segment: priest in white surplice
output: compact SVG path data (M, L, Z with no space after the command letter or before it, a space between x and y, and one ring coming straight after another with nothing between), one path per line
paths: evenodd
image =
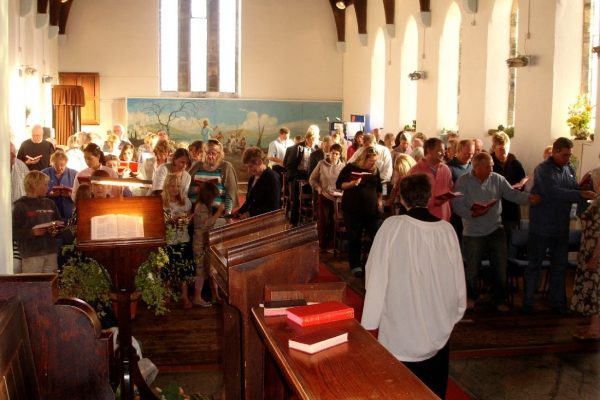
M406 215L390 217L383 223L376 236L369 255L366 268L366 294L361 324L368 330L379 329L378 341L410 369L437 395L443 399L445 395L448 376L449 353L448 341L454 326L463 316L466 306L466 294L464 270L459 244L454 230L450 224L430 214L426 207L432 190L428 176L421 174L415 174L404 178L400 183L401 200L408 210Z

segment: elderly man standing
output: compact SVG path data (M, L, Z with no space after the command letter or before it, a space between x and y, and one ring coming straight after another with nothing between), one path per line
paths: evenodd
M291 185L291 210L290 221L292 225L297 225L299 220L300 198L300 189L297 182L300 180L304 180L308 181L309 176L310 156L314 150L314 146L319 140L319 134L320 130L317 125L310 125L305 135L304 141L287 148L284 160L284 165L286 169L288 181Z
M40 171L50 166L50 157L54 150L54 146L49 142L43 139L43 129L41 125L36 125L32 127L31 138L24 141L21 145L17 154L17 158L22 161L28 166L29 170L36 170Z
M453 229L448 223L432 215L425 207L431 195L431 186L429 178L421 173L403 178L400 182L400 191L402 202L407 209L407 214L386 219L376 235L367 262L365 287L366 291L361 324L368 330L379 329L378 341L401 361L439 397L444 399L448 380L449 358L449 338L455 325L464 315L466 298L464 271L459 244Z
M562 314L566 312L565 274L568 261L568 251L570 214L572 203L582 203L587 199L593 199L598 195L592 191L580 191L574 172L569 164L573 145L572 140L562 137L554 140L551 156L537 166L534 171L534 181L532 192L541 195L543 201L537 205L530 207L529 242L529 262L525 270L525 296L523 302L523 312L528 314L533 312L534 296L538 286L542 262L548 251L550 258L549 283L548 298L550 305L555 312Z
M458 150L454 157L446 164L449 168L452 174L452 179L454 183L463 175L472 171L472 165L471 161L475 151L475 144L473 140L469 139L463 139L458 144ZM450 223L454 227L460 242L462 243L462 235L463 227L461 217L454 212L452 212Z
M420 173L425 174L430 177L432 186L432 194L427 206L430 212L438 218L450 221L451 213L451 208L447 198L442 200L435 197L445 194L453 189L453 184L451 171L444 162L444 143L438 138L430 138L425 141L424 146L424 157L414 166L409 171L409 175Z
M463 237L465 252L467 290L469 298L469 307L473 306L479 296L478 289L478 273L484 252L488 253L493 275L491 284L492 290L492 300L498 311L508 311L506 283L507 253L506 236L501 222L502 204L499 200L506 199L519 204L537 204L540 200L540 196L513 189L505 178L493 171L492 157L487 152L479 152L473 159L473 168L471 173L463 175L457 180L455 189L464 194L452 200L453 210L462 218L463 226Z
M269 167L280 174L286 170L283 166L284 159L287 148L293 146L294 142L289 137L290 132L289 128L285 127L281 127L278 134L278 137L269 144L267 155L267 159L269 162Z

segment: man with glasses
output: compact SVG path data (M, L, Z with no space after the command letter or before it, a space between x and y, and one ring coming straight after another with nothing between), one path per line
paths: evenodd
M17 158L26 164L30 171L35 170L41 171L42 170L49 167L50 163L50 157L54 150L53 144L43 139L43 129L41 125L36 125L32 127L31 138L24 141L21 145L17 154Z

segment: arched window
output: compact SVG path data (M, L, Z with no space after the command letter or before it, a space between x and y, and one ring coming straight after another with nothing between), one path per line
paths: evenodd
M236 93L238 86L237 78L238 72L238 30L238 0L221 0L217 1L201 0L160 0L160 89L164 92L190 92L198 95L207 92Z
M509 39L510 53L509 57L514 57L518 56L518 37L519 15L519 9L518 0L513 0L510 17L510 35ZM508 103L507 122L507 126L514 126L515 116L515 109L517 73L517 68L508 68Z
M380 28L376 35L371 61L371 79L370 102L370 127L375 128L382 127L384 119L385 91L385 77L386 73L385 66L385 38L383 30Z
M408 21L406 27L402 46L401 55L400 84L400 119L401 127L408 125L412 125L416 119L417 103L417 82L409 79L408 75L414 71L418 70L418 41L419 41L417 24L415 18L411 16Z
M457 130L458 112L459 78L461 19L460 9L454 1L449 8L445 20L439 47L438 86L437 110L438 116L438 127L450 130Z
M600 44L599 36L600 26L600 0L584 0L583 31L582 71L581 93L586 94L589 101L592 106L596 106L597 102L598 56L592 53L592 48ZM590 128L593 130L595 125L595 113L592 113L592 120Z

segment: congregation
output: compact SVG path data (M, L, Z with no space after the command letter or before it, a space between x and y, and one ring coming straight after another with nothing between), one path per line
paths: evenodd
M226 150L205 121L201 139L190 144L173 142L166 131L147 134L139 145L130 142L126 128L118 123L104 141L82 131L72 136L63 148L44 138L42 126L36 125L18 150L11 142L11 185L15 272L33 273L61 271L60 247L73 241L77 220L77 200L81 198L148 196L162 196L168 244L171 263L180 263L187 274L178 282L182 308L211 307L211 299L202 298L202 288L209 279L203 237L210 228L286 207L292 226L316 220L321 252L346 251L350 272L358 279L365 278L366 295L363 327L380 330L380 341L443 399L448 368L448 337L467 309L484 306L506 313L511 307L507 274L515 232L524 229L523 220L527 221L529 261L524 271L525 291L521 312L534 313L543 265L548 259L548 305L559 315L572 310L590 318L588 329L575 335L580 340L600 340L598 265L600 261L600 168L593 169L579 183L570 162L573 144L568 138L557 138L534 171L528 175L510 148L510 137L501 130L493 134L490 151L484 150L482 140L463 138L454 133L432 138L409 130L382 135L382 129L356 133L349 141L341 128L321 137L318 125L310 125L301 140L291 140L289 128L282 127L265 152L257 147L244 148L241 158L249 176L241 207L237 170L225 157ZM573 297L567 300L565 284L570 228L576 218L580 219L582 234ZM138 179L151 182L151 188L106 187L97 183L97 178ZM398 339L398 324L409 325L414 322L414 329ZM337 239L343 226L345 245ZM393 306L400 302L408 307L400 311Z

